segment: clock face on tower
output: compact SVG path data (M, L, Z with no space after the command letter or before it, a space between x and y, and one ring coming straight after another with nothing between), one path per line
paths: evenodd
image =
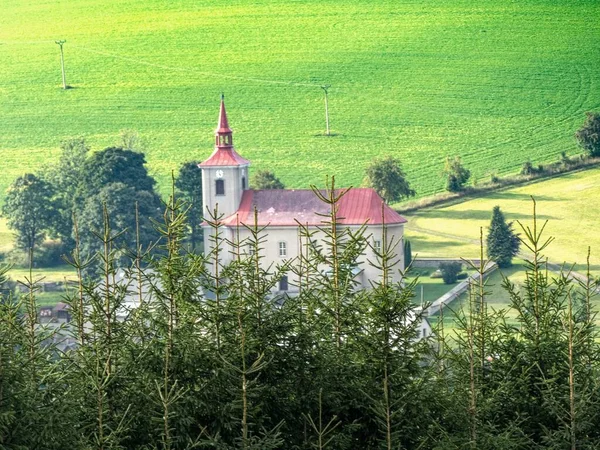
M217 170L215 174L216 178L222 178L224 174L222 170Z

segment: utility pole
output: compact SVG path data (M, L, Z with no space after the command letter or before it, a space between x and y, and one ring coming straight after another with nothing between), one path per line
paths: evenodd
M65 90L67 89L65 72L64 57L63 46L65 42L66 44L66 40L59 40L54 42L58 45L59 45L60 49L60 57L61 61L62 77L63 89Z
M328 109L328 88L332 85L323 85L320 87L324 90L325 96L325 106L326 126L326 132L327 136L330 136L329 116Z

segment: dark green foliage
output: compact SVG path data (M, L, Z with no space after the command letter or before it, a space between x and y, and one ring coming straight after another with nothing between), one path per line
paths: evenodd
M53 197L55 192L50 184L33 174L26 174L17 178L9 188L6 195L5 202L2 208L2 215L7 218L8 226L16 232L16 248L28 251L41 243L54 222L58 213Z
M56 332L75 340L76 346L62 353L51 340L56 333L42 328L36 318L36 286L33 274L20 298L3 295L0 305L0 448L171 450L199 448L262 450L267 449L484 449L595 449L600 441L599 343L591 300L597 286L590 279L574 283L565 274L549 277L541 252L549 242L542 239L536 225L523 231L529 251L533 254L522 290L505 281L516 317L489 309L484 278L472 280L468 300L457 314L459 333L444 334L443 326L426 339L418 340L423 310L412 303L415 280L405 286L391 282L399 241L384 235L371 263L381 274L368 290L358 289L359 257L369 244L362 229L352 231L340 226L335 213L337 201L346 193L332 183L323 191L315 191L331 208L320 229L299 227L301 257L267 269L261 263L267 231L251 224L225 237L217 217L209 217L211 247L205 256L185 251L187 204L172 195L156 228L160 243L148 252L139 246L127 252L130 264L124 269L121 236L105 207L101 212L94 262L99 276L94 281L80 276L91 261L83 257L77 232L70 260L80 277L67 294L73 320L69 329ZM301 290L293 297L277 291L281 277L288 276ZM480 266L471 268L481 275L486 271L482 253ZM316 232L325 237L319 244L313 243ZM5 284L4 269L0 269L0 285Z
M412 262L412 254L411 243L408 239L404 239L404 268L408 268Z
M105 186L112 183L122 183L133 188L137 191L147 191L152 192L156 183L154 179L148 175L145 165L145 154L110 146L104 150L93 153L90 157L85 160L82 173L83 179L80 185L80 196L87 198L92 195L96 194Z
M155 180L148 175L143 154L112 147L93 154L85 160L81 176L82 180L75 195L74 209L80 223L81 251L90 256L97 248L98 241L93 234L100 231L104 223L103 209L105 204L113 228L121 233L112 243L120 249L137 241L136 233L139 237L138 245L146 247L156 240L157 236L151 221L160 218L162 206L160 199L154 190ZM136 204L138 219L136 223Z
M276 177L274 173L266 170L262 170L257 172L252 178L252 185L254 189L262 190L273 189L284 189L285 187L283 183Z
M512 258L518 254L520 245L519 237L513 230L513 223L507 223L503 214L498 205L493 208L492 219L488 231L486 244L488 257L497 263L500 268L509 267L512 263Z
M538 172L537 171L537 170L530 161L526 161L522 166L520 174L523 175L532 175Z
M447 179L446 188L449 192L459 192L463 190L465 183L470 179L470 171L463 166L460 156L457 156L453 159L447 157L445 162L444 175Z
M67 249L71 249L74 244L72 237L73 225L73 216L75 209L75 201L81 183L85 182L84 169L85 163L90 151L90 147L86 143L85 139L80 137L66 140L61 143L61 153L57 163L43 172L43 178L53 186L54 190L58 213L52 227L52 231L55 236L59 237Z
M415 196L415 191L410 188L410 183L406 180L406 176L401 167L401 163L399 159L392 156L387 156L381 159L376 159L366 170L366 183L371 187L388 203L397 202L404 198Z
M199 161L191 161L183 164L180 168L175 183L179 195L186 203L187 209L186 213L188 228L188 237L191 249L196 249L202 240L202 230L201 226L203 214L202 193L202 172L198 165Z
M591 112L586 112L586 119L581 129L576 132L575 136L579 144L590 156L595 157L600 156L600 114Z
M462 269L461 263L457 262L444 262L439 265L439 269L441 272L443 280L445 284L452 284L457 282L458 276Z
M97 194L87 197L83 204L78 218L80 229L85 231L81 231L81 248L84 254L92 254L99 249L100 243L94 233L101 232L105 218L103 214L104 207L108 212L112 228L120 231L112 242L116 249L125 249L132 243L136 242L136 227L138 228L139 244L146 247L157 240L158 236L152 224L151 219L160 217L161 211L161 204L159 199L153 191L137 191L132 187L122 183L114 182L102 187ZM136 224L136 204L137 206L139 219Z

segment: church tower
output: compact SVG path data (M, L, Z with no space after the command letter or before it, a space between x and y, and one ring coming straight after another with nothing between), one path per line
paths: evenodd
M217 207L219 216L227 217L235 213L239 208L243 193L248 187L248 169L250 162L239 155L233 147L232 132L228 124L223 94L221 100L218 126L215 132L215 149L210 157L199 165L202 170L203 207L204 215L208 217L207 209L212 213Z

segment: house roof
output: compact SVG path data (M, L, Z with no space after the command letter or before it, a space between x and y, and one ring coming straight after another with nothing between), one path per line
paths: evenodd
M329 205L321 201L312 190L245 190L238 211L230 216L223 219L221 223L227 226L233 226L238 224L254 225L254 211L256 207L258 226L298 226L297 222L310 226L321 225L327 218L329 211ZM340 224L347 225L361 225L365 223L373 225L406 223L405 219L383 202L380 196L372 188L351 188L341 197L337 216Z
M203 162L199 164L199 167L220 166L233 166L248 165L250 162L242 157L232 148L227 149L221 148L217 148L208 159Z

